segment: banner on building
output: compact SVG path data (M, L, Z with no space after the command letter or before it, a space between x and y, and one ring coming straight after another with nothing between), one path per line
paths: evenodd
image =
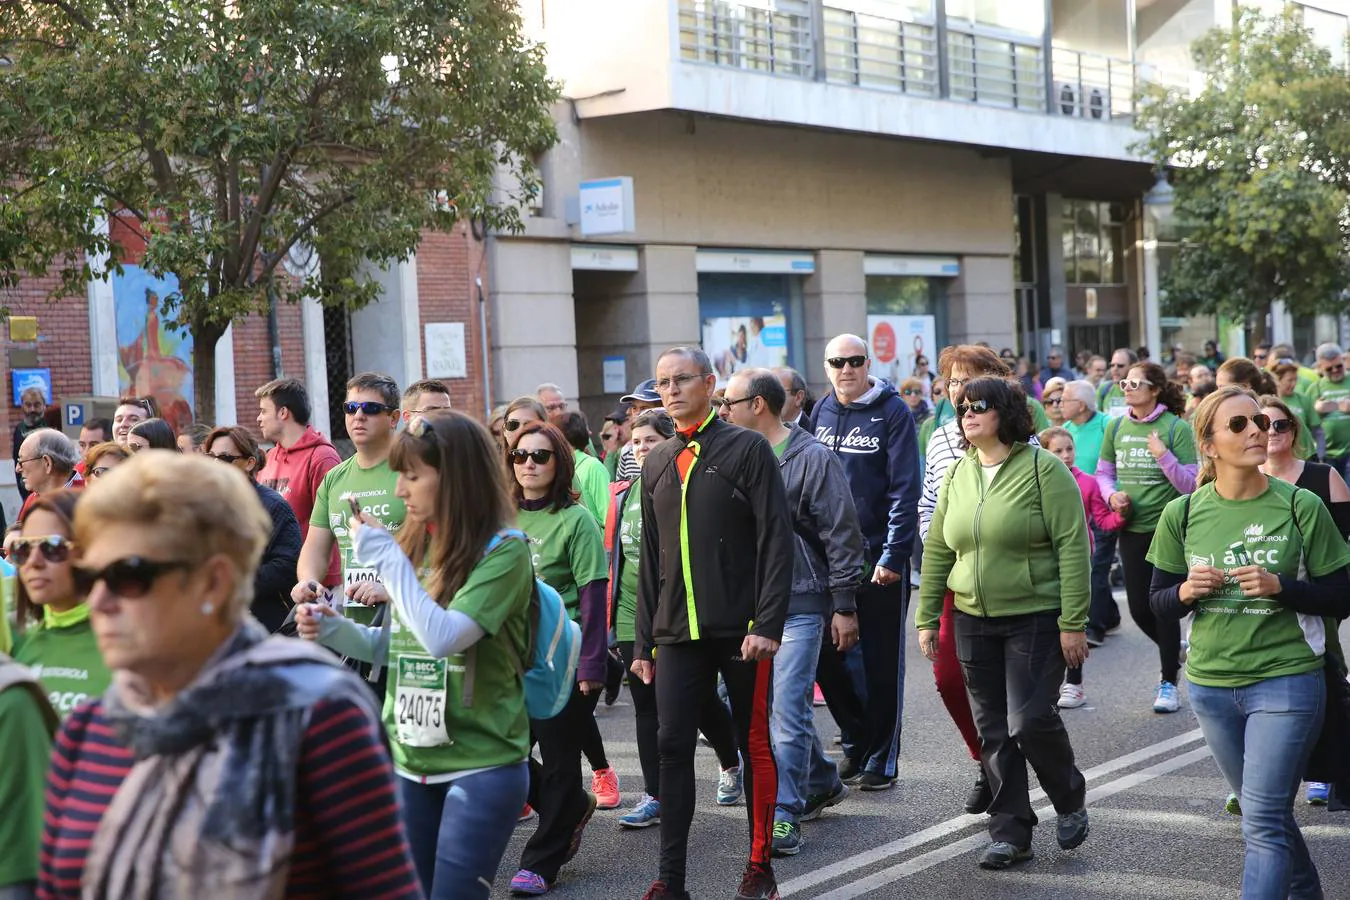
M161 320L168 315L164 299L177 295L179 288L177 276L155 277L137 265L125 265L121 273L113 273L112 280L118 351L119 392L124 396L154 396L158 402L163 417L179 432L193 422L192 338L189 331L162 327Z
M702 321L702 338L703 348L711 358L718 377L717 384L719 388L725 387L731 375L745 368L786 366L788 357L787 327L785 315L780 314L762 316L743 316L707 318Z
M872 361L871 375L885 379L898 388L905 379L914 376L916 361L921 357L927 360L929 373L935 370L936 360L934 355L937 351L935 317L928 315L869 315L867 321Z

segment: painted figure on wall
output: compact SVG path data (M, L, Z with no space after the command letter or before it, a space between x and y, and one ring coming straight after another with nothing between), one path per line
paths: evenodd
M163 298L177 294L178 284L175 276L156 278L138 266L128 265L113 281L118 350L119 387L121 395L154 396L159 403L163 417L179 432L193 421L192 337L186 330L164 328L161 324Z

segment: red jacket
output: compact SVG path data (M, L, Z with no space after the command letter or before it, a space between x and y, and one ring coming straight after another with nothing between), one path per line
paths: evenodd
M298 441L288 448L278 444L269 451L266 463L257 476L257 483L275 490L285 498L294 512L300 526L302 538L307 535L316 493L326 473L342 461L334 446L327 437L308 426ZM324 585L332 587L338 584L341 578L341 564L335 544Z

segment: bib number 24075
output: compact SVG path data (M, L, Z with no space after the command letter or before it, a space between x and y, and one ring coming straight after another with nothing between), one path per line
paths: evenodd
M443 746L450 743L446 720L446 660L414 656L400 656L398 662L395 711L395 723L399 742L407 746L424 748Z

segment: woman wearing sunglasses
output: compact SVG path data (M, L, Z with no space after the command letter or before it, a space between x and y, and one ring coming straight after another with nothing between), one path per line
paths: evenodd
M71 712L56 740L41 853L39 896L46 898L217 897L419 897L375 702L357 675L337 665L329 653L303 641L273 640L247 614L256 566L267 538L269 521L242 474L197 454L139 454L84 493L75 514L77 592L86 595L98 647L114 678L104 696Z
M573 619L582 627L582 648L577 674L577 687L563 711L550 720L530 720L531 731L540 748L542 766L531 765L529 804L540 814L539 825L522 852L520 868L510 883L513 894L542 895L552 889L562 866L576 854L581 834L598 804L595 795L582 789L580 762L585 736L594 723L593 714L605 681L608 637L605 596L608 575L601 531L595 517L579 504L573 486L572 449L558 428L539 421L521 427L507 458L514 474L512 490L518 507L517 523L530 540L537 575L561 594Z
M248 430L237 426L218 426L207 434L202 443L203 452L210 457L236 468L248 479L271 522L271 531L255 576L250 612L270 633L278 631L285 622L292 605L290 597L296 578L298 558L304 543L298 521L291 506L281 494L256 482L254 477L262 459L257 442Z
M542 404L535 397L523 396L517 398L507 405L502 425L506 449L514 448L522 433L521 429L526 425L533 423L544 423L548 421L547 413ZM508 472L508 482L513 480Z
M1299 458L1308 459L1317 455L1318 436L1322 431L1321 416L1316 412L1314 399L1301 389L1299 365L1291 360L1284 359L1275 363L1270 371L1275 380L1276 390L1257 392L1261 394L1274 394L1287 404L1299 422L1299 436L1295 445L1295 453Z
M904 380L900 386L900 395L913 416L916 427L920 427L930 416L932 412L928 404L924 384L918 378L912 377Z
M611 554L609 577L609 615L625 670L634 662L635 623L642 535L641 475L632 482L617 482L613 487L614 500L606 530L606 548ZM644 780L644 792L631 810L618 818L621 828L645 828L660 825L658 721L654 681L648 684L637 678L629 678L629 690L634 709L639 762ZM699 731L708 739L719 759L719 798L730 797L732 804L739 795L739 759L733 723L728 707L711 691L700 712ZM664 408L642 411L634 421L631 443L633 458L642 466L651 449L675 437L676 425Z
M1072 473L1046 450L1027 445L1033 423L1021 387L1003 378L984 377L966 382L956 411L965 454L948 468L926 541L916 621L921 652L936 663L946 592L952 593L954 641L993 794L987 809L991 842L978 858L981 868L1003 869L1030 858L1035 818L1029 795L1027 766L1030 762L1057 812L1057 842L1065 850L1081 846L1089 831L1085 800L1086 786L1056 704L1066 666L1080 667L1088 654L1085 633L1090 601L1090 545L1082 498Z
M1129 609L1134 622L1157 645L1160 663L1160 678L1152 708L1155 713L1171 713L1179 710L1178 677L1185 653L1178 619L1155 616L1149 603L1149 586L1153 572L1146 556L1164 506L1180 495L1191 493L1195 484L1195 443L1191 426L1181 418L1186 402L1179 385L1169 381L1163 368L1155 363L1138 363L1129 369L1125 379L1119 382L1128 406L1126 415L1115 418L1105 429L1095 477L1111 509L1125 517L1127 525L1119 533L1118 544Z
M1227 385L1205 399L1196 410L1195 425L1202 463L1195 493L1167 504L1147 555L1154 568L1151 602L1159 618L1193 617L1186 671L1191 704L1221 774L1240 798L1246 852L1241 895L1246 900L1323 897L1317 872L1291 810L1299 783L1322 726L1329 680L1345 677L1343 664L1327 665L1328 650L1338 657L1335 620L1350 614L1350 552L1325 505L1315 495L1264 473L1271 420L1247 389Z
M1062 377L1052 377L1046 381L1042 391L1041 402L1046 416L1052 426L1063 426L1065 419L1062 410L1062 402L1065 385L1068 383Z
M159 418L151 418L132 426L127 437L127 446L133 453L145 449L159 449L180 452L175 432L168 422Z
M321 604L303 604L297 617L298 633L351 657L374 662L388 658L390 671L384 713L418 874L427 895L435 900L486 899L528 792L529 727L518 661L528 659L533 582L529 547L519 536L496 540L512 524L512 505L503 467L487 430L461 412L450 411L432 418L414 418L394 442L388 462L397 475L396 492L408 514L396 537L365 513L352 523L358 557L375 568L388 588L393 627L363 626Z
M113 469L131 457L131 451L121 444L112 441L108 441L95 446L88 451L84 460L84 470L86 479L91 483L95 482Z
M41 683L58 715L64 718L82 701L100 696L108 685L111 676L100 655L90 620L90 610L77 591L73 571L73 524L78 494L60 490L37 498L21 521L20 535L11 545L9 558L18 569L16 600L16 620L19 630L13 655L17 661L39 670Z

